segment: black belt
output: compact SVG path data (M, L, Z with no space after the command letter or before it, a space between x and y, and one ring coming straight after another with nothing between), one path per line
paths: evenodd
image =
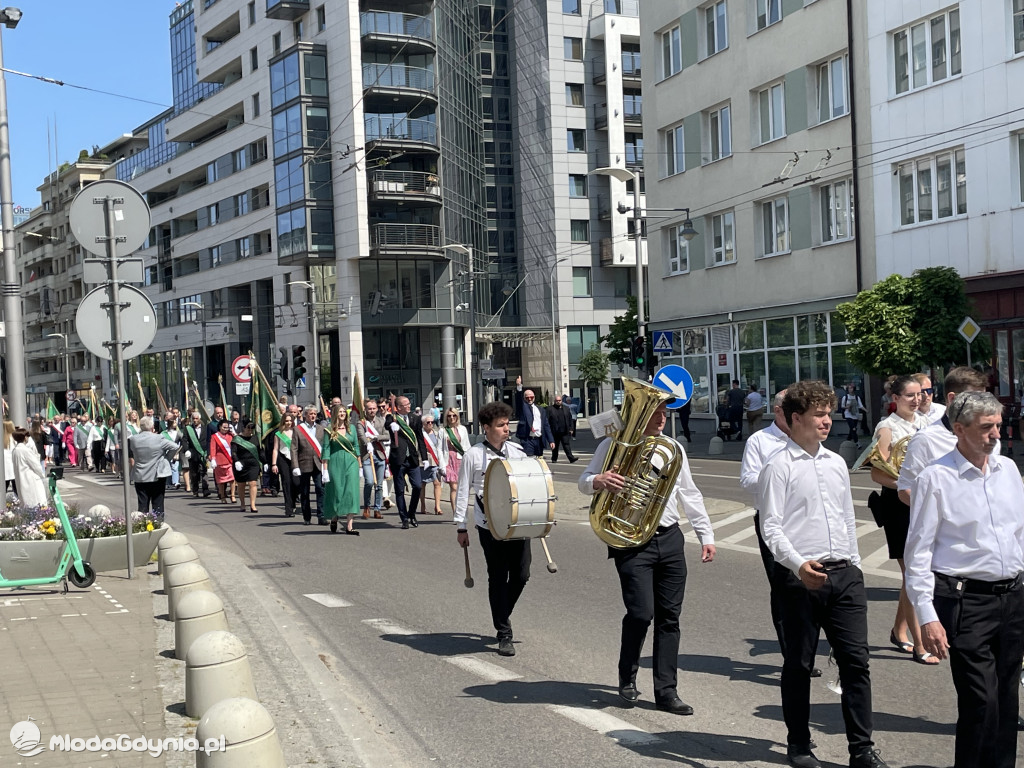
M850 567L854 564L848 559L843 559L841 560L835 560L819 561L823 571L828 572L842 570Z
M680 526L676 525L671 525L667 526L659 526L656 530L654 536L659 536L669 532L673 530L678 530Z
M975 594L996 595L1003 594L1015 591L1021 587L1021 574L1009 579L994 581L988 581L950 576L946 574L935 572L935 577L953 588L958 592Z

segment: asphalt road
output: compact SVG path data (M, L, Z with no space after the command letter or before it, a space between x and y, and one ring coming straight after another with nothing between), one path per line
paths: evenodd
M307 682L309 700L331 700L314 715L317 730L357 742L357 759L364 765L506 767L511 766L772 766L786 763L778 684L780 660L768 617L767 586L752 530L747 498L737 484L739 463L701 458L690 461L696 481L708 499L720 550L715 563L700 565L696 540L685 526L690 573L683 613L679 693L697 712L685 719L653 709L648 640L638 684L642 703L632 711L617 707L615 697L617 648L622 608L615 570L587 521L587 500L574 487L587 455L578 465L554 464L559 524L549 540L559 573L546 572L541 548L535 544L533 575L513 616L518 656L499 658L489 618L484 562L475 538L470 552L476 588L464 588L464 566L446 501L444 517L421 517L420 529L402 531L392 510L383 521L356 521L362 536L349 537L281 515L280 499L261 499L259 515L172 493L167 520L195 543L222 590L238 589L288 618L261 628L263 646L280 636L282 673L299 692ZM947 663L935 668L919 666L887 644L899 584L895 566L877 556L885 542L864 506L857 507L868 588L876 744L890 766L944 766L952 764L955 700ZM848 764L839 698L826 685L836 675L823 654L818 660L826 675L812 684L812 731L825 765ZM108 481L69 472L65 498L82 502L102 499L116 508L120 490ZM872 488L866 475L854 476L854 497L861 504ZM317 660L331 672L329 685L310 672Z

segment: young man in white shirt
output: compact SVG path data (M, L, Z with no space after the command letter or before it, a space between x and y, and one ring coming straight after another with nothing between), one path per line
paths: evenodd
M954 399L947 413L957 439L956 448L922 471L911 493L910 526L906 549L907 591L920 623L924 648L940 659L948 657L959 704L955 748L955 768L1013 768L1016 759L1018 704L1021 659L1024 654L1024 514L1024 485L1014 462L996 451L1004 406L989 392L963 392Z
M787 728L787 761L795 768L822 768L811 749L810 717L810 676L820 631L823 627L836 659L842 684L842 704L851 768L887 768L873 748L871 698L867 633L867 603L856 536L856 526L846 462L821 445L828 436L836 400L832 388L823 381L801 381L789 388L781 406L791 434L784 447L771 457L759 478L762 535L774 559L772 588L782 596L782 623L785 646L781 686L783 713Z
M505 541L495 539L488 528L483 506L484 479L488 463L495 458L520 458L526 455L518 445L509 441L509 420L513 410L504 402L489 402L480 409L478 418L484 433L484 441L469 448L462 457L454 515L458 544L463 548L468 548L470 542L466 519L473 504L472 514L487 565L488 577L488 594L493 624L497 633L498 653L503 656L515 656L510 617L529 578L532 558L530 538Z

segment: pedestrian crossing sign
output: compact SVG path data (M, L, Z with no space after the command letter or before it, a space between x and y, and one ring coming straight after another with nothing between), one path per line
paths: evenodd
M673 332L669 331L655 331L653 335L653 351L656 353L666 353L671 354L673 351Z

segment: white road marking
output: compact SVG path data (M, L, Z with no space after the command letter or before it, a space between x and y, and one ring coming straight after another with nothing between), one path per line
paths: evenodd
M366 619L361 622L368 625L384 634L408 636L417 635L422 633L405 628L393 623L386 619Z
M735 522L745 519L751 520L755 511L752 507L747 507L723 519L717 521L712 524L712 529L718 529Z
M549 707L553 712L576 722L592 730L615 739L621 744L636 746L660 743L661 739L621 719L599 710L580 707L553 705Z
M707 473L695 472L690 472L693 477L717 478L722 479L729 479L738 481L739 479L738 475L728 475Z
M522 675L514 673L500 666L477 658L473 656L463 655L445 658L447 662L479 676L491 682L502 682L521 679Z
M720 540L716 541L716 545L733 544L743 541L756 535L756 531L754 526L750 525L738 532Z
M326 607L333 608L337 608L352 607L351 603L337 596L325 593L304 594L305 597Z

